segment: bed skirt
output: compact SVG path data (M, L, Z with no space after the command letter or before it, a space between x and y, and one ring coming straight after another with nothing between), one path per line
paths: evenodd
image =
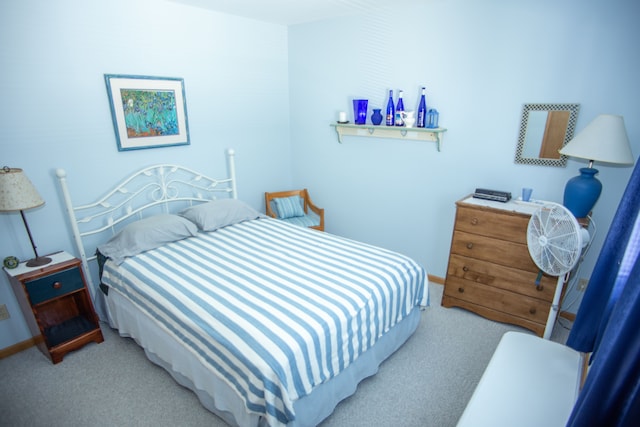
M121 336L133 338L144 350L148 359L167 370L177 382L193 391L198 397L203 406L233 426L254 427L267 425L263 417L247 412L243 401L226 383L210 373L194 354L185 348L162 328L134 307L132 303L111 288L108 297L100 292L96 296L107 300L98 303L105 308L108 322L111 327L118 330ZM417 329L420 319L420 308L416 307L404 320L397 324L372 347L364 353L346 369L337 376L316 388L312 393L296 401L294 407L296 418L289 426L294 427L316 426L333 412L338 403L355 392L359 382L377 372L380 364L400 347Z

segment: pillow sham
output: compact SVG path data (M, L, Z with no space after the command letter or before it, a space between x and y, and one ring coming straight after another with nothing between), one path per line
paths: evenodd
M244 202L236 199L220 199L197 205L186 209L180 212L179 215L196 224L199 230L206 231L212 231L244 221L259 218L264 216Z
M296 195L297 196L293 196L282 198L277 198L273 199L275 207L276 214L279 219L285 219L295 217L300 217L305 215L305 213L302 205L302 201L301 197Z
M131 223L126 226L106 243L97 248L103 255L111 259L119 265L128 257L134 256L145 251L156 248L164 244L197 235L198 230L195 224L184 218L177 215L167 214L159 214Z

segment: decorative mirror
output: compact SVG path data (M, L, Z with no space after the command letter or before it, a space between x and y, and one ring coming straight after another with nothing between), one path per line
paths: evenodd
M524 104L522 114L515 160L516 163L536 165L566 167L567 157L559 154L559 150L573 138L579 108L579 104Z

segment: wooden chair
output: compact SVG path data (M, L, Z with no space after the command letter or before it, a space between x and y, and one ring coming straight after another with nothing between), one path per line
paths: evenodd
M317 230L324 231L324 209L314 205L306 188L301 190L297 190L274 192L265 192L265 200L266 214L271 217L289 222L296 225L305 226ZM289 198L298 196L299 200ZM300 202L300 209L295 203ZM286 205L294 201L294 205Z

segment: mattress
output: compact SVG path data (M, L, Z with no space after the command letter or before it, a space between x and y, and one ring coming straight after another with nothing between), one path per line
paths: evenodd
M428 305L427 273L416 262L401 254L328 234L289 225L273 219L259 219L245 222L169 244L128 259L119 266L109 260L105 263L102 279L119 297L177 343L210 373L210 377L232 391L242 403L247 414L263 419L270 425L296 425L296 403L346 370L378 343L385 334L411 316L415 317L416 307Z
M266 419L259 414L251 414L246 411L244 402L227 384L211 374L209 369L183 345L113 289L107 297L101 292L99 298L109 298L105 302L108 322L112 328L117 329L121 336L133 338L144 350L147 358L168 371L177 382L193 391L206 409L214 413L232 426L255 427L268 425ZM419 325L421 309L415 308L410 315L396 325L373 346L347 368L335 377L314 389L310 394L294 402L294 409L297 418L286 425L289 427L315 427L331 414L339 402L355 393L360 381L377 373L381 363L391 355L409 339Z

